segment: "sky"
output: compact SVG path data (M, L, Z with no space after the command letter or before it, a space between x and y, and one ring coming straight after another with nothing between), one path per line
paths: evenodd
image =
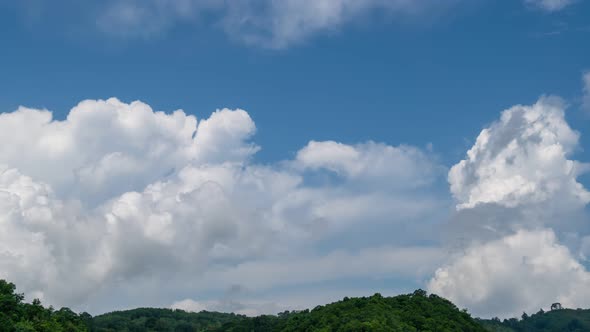
M251 315L312 307L349 296L396 295L420 288L445 297L479 317L516 317L560 302L568 308L590 307L589 157L584 149L590 146L590 2L583 0L412 0L244 0L0 1L0 243L0 277L14 282L27 299L95 314L141 306L236 312Z

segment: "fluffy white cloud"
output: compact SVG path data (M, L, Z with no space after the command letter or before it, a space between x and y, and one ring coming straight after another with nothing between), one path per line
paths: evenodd
M443 169L432 154L415 147L368 142L351 145L330 141L311 141L298 152L294 159L263 165L252 160L259 148L249 140L257 128L245 111L223 109L202 120L178 110L171 113L155 112L141 101L127 104L115 99L82 102L63 120L54 120L50 111L21 108L13 112L0 114L0 139L11 143L0 146L0 262L0 277L16 281L28 297L40 297L51 304L72 306L95 312L113 308L113 294L117 294L117 306L174 304L176 308L233 311L250 314L278 311L293 306L258 296L275 290L336 281L399 278L421 283L443 264L429 283L429 290L448 297L478 314L503 316L534 309L557 300L569 306L585 305L583 294L574 292L577 287L587 287L588 274L573 256L587 257L587 234L575 234L579 245L566 247L558 242L565 214L582 210L590 195L575 179L586 166L568 158L577 149L579 134L567 126L561 101L544 97L532 106L515 106L503 112L500 120L482 131L467 156L450 170L448 178L459 208L447 229L469 237L468 250L448 260L437 244L436 229L420 239L421 247L408 238L433 225L430 219L448 211L447 198L436 197L435 182ZM253 292L253 297L201 297L205 292L221 292L236 285ZM536 292L536 285L542 285L546 292ZM538 226L556 229L539 230Z
M500 120L481 132L474 145L467 153L467 157L451 168L448 178L451 186L451 191L458 202L457 209L472 208L480 204L495 204L506 207L517 207L532 204L558 205L563 208L583 205L590 201L590 195L576 179L580 173L587 170L587 165L568 159L578 145L579 134L570 128L564 117L564 106L562 101L554 97L544 97L532 106L515 106L503 112Z
M6 278L19 284L31 297L46 298L67 302L75 302L81 300L81 294L91 291L96 285L96 278L85 270L85 258L92 253L94 248L88 245L96 242L95 227L86 218L80 217L78 206L66 204L55 197L54 193L47 184L36 182L28 176L22 175L17 169L0 166L0 278Z
M138 190L189 163L217 162L221 158L228 162L242 162L258 149L249 143L245 140L255 132L254 124L245 111L219 110L208 119L200 122L197 129L197 119L179 110L169 114L154 111L146 104L139 102L125 104L114 98L105 101L85 100L72 109L65 121L54 121L50 111L30 109L23 107L14 112L0 114L0 140L11 143L0 145L0 161L50 185L60 197L78 198L85 203L97 204L116 195L133 190Z
M353 146L331 141L318 142L312 141L297 153L296 160L299 167L312 170L325 169L349 179L355 179L365 182L370 182L384 184L390 189L403 189L414 188L429 184L433 181L434 177L442 173L443 168L428 161L433 157L427 155L424 151L410 146L403 146L395 147L372 142L360 144ZM372 178L371 182L368 176Z
M119 305L124 307L135 294L168 294L169 288L152 286L174 278L173 284L196 290L193 280L209 280L204 283L221 290L241 281L250 288L261 288L260 280L277 287L358 276L358 271L392 274L413 278L416 261L433 268L440 259L435 250L406 249L362 250L357 254L340 253L337 245L326 247L327 253L317 256L312 248L324 240L356 229L410 223L439 209L441 204L436 197L426 192L441 168L433 157L416 148L372 143L346 145L333 142L312 142L297 154L297 159L268 165L258 165L251 160L258 147L249 141L257 127L244 110L220 110L200 121L180 110L171 113L155 112L141 101L127 104L115 99L84 101L72 109L65 120L54 120L50 111L21 108L14 112L0 114L0 139L11 143L0 146L0 174L0 277L16 281L28 297L42 297L51 304L102 310L98 299L116 291ZM310 181L307 176L327 171L338 174L338 181ZM318 158L318 150L334 157L352 149L357 157L328 160ZM290 269L309 269L318 271L308 275L289 273ZM103 305L112 310L112 302ZM271 275L281 276L281 281Z
M575 0L525 0L526 4L534 6L548 12L553 12L561 10L575 2Z
M503 112L499 121L482 130L465 158L450 169L448 178L452 193L457 201L457 212L452 216L449 229L453 240L464 237L453 257L435 273L428 285L429 290L447 298L481 316L517 317L524 311L531 313L550 306L554 301L570 307L588 306L588 294L584 290L590 286L590 273L577 261L577 257L584 257L587 250L581 224L588 221L584 208L590 199L590 194L575 178L589 166L568 158L578 149L579 134L570 128L565 119L564 103L555 97L544 97L531 106L517 105ZM559 237L569 240L560 244Z
M474 314L487 317L497 316L502 317L518 317L523 311L534 313L541 308L548 309L552 303L559 302L569 308L586 307L590 304L590 273L576 260L565 246L559 244L554 233L550 230L525 231L521 230L514 234L500 239L468 248L465 254L460 256L445 266L438 269L428 286L429 291L448 298L461 306L468 308Z

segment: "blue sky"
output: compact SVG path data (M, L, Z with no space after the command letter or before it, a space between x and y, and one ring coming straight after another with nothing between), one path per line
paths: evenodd
M557 12L546 12L515 1L477 1L455 5L441 12L406 18L402 22L382 17L366 17L312 35L283 49L273 50L240 43L207 22L177 24L153 37L128 38L102 34L77 16L92 15L81 9L68 13L67 3L50 6L39 1L37 13L29 14L25 5L4 4L2 12L2 71L0 105L5 110L13 110L19 105L49 108L61 119L79 100L116 96L127 101L142 100L159 110L182 109L203 118L218 107L246 108L260 128L255 139L264 147L258 157L266 161L287 158L310 139L334 139L345 142L372 140L394 143L408 143L423 146L430 142L452 162L462 155L465 140L472 140L483 125L495 119L498 111L518 103L530 103L543 94L556 94L568 99L573 104L568 114L577 128L586 124L576 104L581 95L581 73L589 67L590 47L588 43L590 5L583 1Z
M0 192L11 194L10 207L0 218L7 225L0 238L7 242L0 250L26 259L22 264L0 259L1 276L18 282L27 296L96 313L111 309L147 305L257 313L312 306L345 296L368 295L376 290L388 295L424 288L441 294L481 316L509 316L559 300L572 306L590 306L570 290L586 284L590 238L587 227L588 145L590 79L583 78L590 68L590 2L582 0L465 1L327 0L317 2L252 0L231 3L213 0L87 1L0 1L0 137L6 146L0 149ZM492 257L505 257L507 266L523 275L518 287L545 282L547 292L530 299L530 292L502 288L504 266L471 264ZM81 271L69 291L56 282L74 269ZM454 274L470 277L474 288L457 289ZM556 272L538 282L534 270L542 267ZM538 265L523 267L511 257L530 257ZM34 273L40 265L47 272L39 281L21 275ZM581 268L561 281L561 270L578 264ZM557 258L551 263L535 258L538 253ZM42 109L52 110L53 121L49 121ZM496 294L517 293L509 300ZM482 278L491 272L499 279Z

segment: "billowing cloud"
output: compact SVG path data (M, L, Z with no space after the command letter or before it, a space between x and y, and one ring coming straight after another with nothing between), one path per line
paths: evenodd
M540 308L548 309L552 303L559 302L566 307L573 308L589 306L590 273L577 261L566 247L559 244L555 234L550 230L525 231L521 230L509 236L493 241L468 248L465 255L461 255L450 263L438 269L428 286L429 291L448 298L467 308L476 315L487 317L497 316L502 317L517 317L524 311L531 313L537 312Z
M575 0L525 0L526 4L534 6L542 10L549 12L553 12L561 10L575 2Z
M335 242L327 247L325 242L339 235L350 236L358 229L376 230L396 224L411 229L415 220L433 216L445 203L427 191L441 169L434 157L415 147L389 145L371 142L349 145L332 142L311 142L298 153L296 159L265 165L254 163L253 156L259 148L250 141L257 127L245 111L223 109L200 121L180 110L170 113L156 112L142 102L124 103L116 99L83 101L71 110L65 120L54 120L50 111L22 107L13 112L0 114L0 139L11 143L0 146L0 178L0 277L16 281L28 297L41 297L50 304L83 307L91 311L113 309L113 302L103 304L101 298L112 298L111 292L117 292L117 306L126 307L138 295L172 294L172 288L182 285L184 290L205 291L194 284L198 280L220 291L240 281L252 289L260 289L260 282L276 287L346 278L365 277L357 271L393 274L412 279L418 261L432 270L441 260L437 250L399 247L370 248L391 243L377 240L345 253ZM332 163L318 157L317 150L336 157L343 151L354 151L355 157L334 158ZM300 275L289 269L316 270L316 274ZM152 287L153 283L166 285L172 278L175 282L166 287ZM390 261L392 268L384 268L381 261ZM324 245L323 253L317 253L313 248ZM387 162L397 164L392 168L386 167ZM325 176L330 180L317 180ZM283 266L287 258L291 263Z
M0 115L0 139L9 143L0 145L0 278L17 281L21 291L55 305L66 305L94 312L137 305L170 306L191 310L220 310L254 314L292 308L294 303L282 303L268 294L278 290L354 280L402 280L418 286L429 280L428 288L477 314L507 316L544 307L557 300L568 306L584 306L587 294L573 290L588 286L588 273L577 260L588 257L588 235L578 228L567 228L568 220L585 220L583 209L590 195L576 179L588 166L571 158L578 147L579 135L565 122L563 101L545 97L530 106L517 105L503 112L500 120L483 129L467 156L449 170L448 179L457 205L446 231L468 237L450 256L441 246L437 233L450 206L436 185L444 169L430 151L407 145L394 146L371 141L352 144L329 141L310 141L289 160L259 165L254 158L259 147L251 141L257 127L246 111L222 109L201 120L180 110L169 113L157 112L142 102L125 103L115 99L82 101L62 120L53 119L51 111L23 108ZM220 295L233 286L248 290L243 296L231 297ZM575 240L564 246L566 235Z
M16 112L0 114L0 140L11 143L0 145L0 162L16 168L25 174L49 184L60 197L70 198L77 197L85 203L96 204L114 196L132 190L139 190L190 162L200 163L215 162L221 158L228 162L241 162L257 150L255 146L244 141L256 131L254 124L245 111L219 110L207 120L200 123L197 129L197 119L179 110L169 114L154 111L146 104L139 102L125 104L114 98L104 101L85 100L72 109L67 118L62 121L52 120L52 112L21 107Z
M448 262L438 269L428 285L430 291L450 299L460 306L468 308L474 314L482 316L518 317L524 311L531 313L557 302L573 308L588 306L588 295L583 290L590 286L590 274L577 259L584 256L587 250L583 236L587 228L582 226L588 221L584 208L590 199L590 194L575 178L589 166L568 158L578 149L579 134L570 128L565 119L564 102L554 97L543 97L531 106L518 105L503 111L500 120L483 129L464 159L452 167L448 175L451 191L457 202L457 212L452 216L449 224L453 239L463 236L462 242L458 242L455 252Z
M451 168L448 177L452 193L458 202L457 209L472 208L480 204L496 204L508 208L535 204L556 205L567 207L585 205L590 199L590 194L575 178L588 169L587 165L568 159L578 145L579 134L570 128L564 117L564 106L562 101L554 97L544 97L532 106L515 106L503 112L500 120L481 132L474 145L467 153L467 157Z

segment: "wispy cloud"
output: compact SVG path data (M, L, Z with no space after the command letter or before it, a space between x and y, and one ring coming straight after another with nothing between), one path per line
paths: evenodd
M268 48L279 49L300 43L318 34L331 33L338 30L345 24L351 21L370 16L380 16L388 20L394 20L401 17L410 17L433 11L440 11L460 0L447 1L443 3L431 0L408 1L404 0L294 0L275 1L265 0L222 1L210 0L174 0L162 1L148 0L144 1L126 0L117 2L106 2L98 15L98 27L108 34L124 37L141 37L148 38L156 34L162 33L179 22L193 22L206 13L217 18L216 25L221 26L231 38L247 44Z
M527 5L533 6L547 12L556 12L561 10L574 3L577 0L524 0Z

